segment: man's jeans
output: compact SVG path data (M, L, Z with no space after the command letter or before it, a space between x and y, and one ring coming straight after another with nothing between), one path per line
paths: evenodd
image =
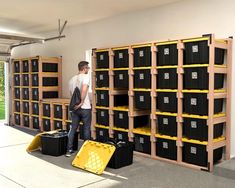
M72 122L68 135L68 145L67 150L72 150L74 137L78 127L80 123L81 120L83 123L82 127L84 135L84 140L87 140L91 138L91 132L90 128L91 124L91 109L79 109L78 111L74 112L71 113Z

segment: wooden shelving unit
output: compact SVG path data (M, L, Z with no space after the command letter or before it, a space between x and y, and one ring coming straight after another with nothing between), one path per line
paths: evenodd
M61 83L62 76L61 71L61 67L62 59L55 57L44 57L38 56L29 58L13 59L12 62L12 98L12 102L11 125L17 125L27 127L31 129L38 129L44 131L42 124L41 118L42 114L41 104L41 100L47 98L57 98L61 97L62 92ZM15 105L18 101L20 104L20 109L17 110Z
M211 171L213 170L214 160L219 160L219 153L223 150L225 160L230 159L230 143L231 117L230 113L231 109L231 83L232 57L231 53L232 47L232 38L219 40L215 39L214 35L204 35L206 36L168 41L152 42L114 47L95 49L93 51L93 72L92 77L93 95L92 118L92 137L97 138L98 131L105 130L103 136L116 137L115 131L128 133L128 140L135 143L135 149L139 150L137 142L143 146L150 147L151 153L142 151L134 152L144 156L196 169ZM208 88L190 89L186 88L188 69L196 70L205 70L208 80ZM186 135L185 124L190 118L191 126L198 127L197 122L204 122L208 127L205 138L194 138ZM124 90L114 88L114 80L115 70L128 70L128 89ZM136 70L149 70L151 85L149 88L142 88L135 87L135 82ZM172 81L177 85L171 88L159 88L160 76L165 71L175 72L175 77ZM123 129L116 126L114 122L114 113L116 110L128 112L128 129ZM150 95L151 108L147 109L136 109L137 92L141 92ZM116 51L128 49L128 67L116 68L114 66L116 62ZM167 124L173 117L176 130L167 134L160 134L159 124L160 118L169 117L163 121ZM114 104L114 97L121 94L128 94L128 108L120 110ZM165 65L159 65L159 54L163 52L166 55L173 51L175 54L175 64ZM97 73L100 71L108 71L109 84L104 87L97 87ZM206 114L196 113L187 113L188 109L187 103L190 98L191 105L198 106L200 101L205 101L202 112L206 108ZM192 63L188 63L188 50L193 50L191 55L200 54L200 48L204 48L207 61L202 63L197 63L204 57L200 56ZM134 118L142 115L149 115L151 121L147 126L136 128ZM135 56L138 52L141 58L150 53L151 58L145 60L151 65L136 66ZM104 99L108 99L109 105L99 105L99 91L106 91L106 95ZM97 123L101 118L99 117L100 109L109 113L102 118L110 120L104 125ZM223 88L217 89L216 87L218 74L223 74L222 84ZM173 97L175 105L170 107L168 111L159 110L159 107L167 110L167 105ZM218 132L218 124L222 125L222 134L214 138L214 130ZM221 105L225 107L222 112L217 110L220 99L224 100ZM189 74L192 74L192 79L198 79L197 74L202 74L195 71ZM105 67L96 67L103 63L109 65ZM164 79L169 79L169 73L166 73ZM203 154L203 156L198 156L199 149ZM222 63L217 63L218 58ZM144 143L149 138L149 143ZM165 49L162 51L161 46ZM142 134L143 138L139 138ZM198 101L197 97L201 98Z

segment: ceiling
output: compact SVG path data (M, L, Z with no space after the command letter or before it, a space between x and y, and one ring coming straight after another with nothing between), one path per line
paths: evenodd
M4 1L1 1L0 10L0 32L10 33L27 34L41 36L45 33L51 31L58 30L58 19L61 19L62 22L68 19L68 26L80 24L94 21L133 11L136 11L175 2L181 0L37 0L8 0Z

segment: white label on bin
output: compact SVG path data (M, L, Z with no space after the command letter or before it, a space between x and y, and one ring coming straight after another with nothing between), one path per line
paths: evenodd
M164 97L164 103L167 104L169 103L169 97Z
M197 148L195 147L190 147L190 152L191 154L195 154L196 156L197 152Z
M195 121L191 121L191 128L197 128L197 122Z
M192 78L193 79L198 79L198 73L196 72L192 72L192 76L191 74Z
M37 109L37 104L34 104L34 108Z
M100 78L101 81L102 79L103 81L104 77L101 73Z
M164 78L165 80L169 80L169 73L164 73Z
M18 64L16 64L17 69L18 68Z
M101 54L100 56L100 60L104 60L104 55Z
M35 123L37 123L39 121L36 119L34 119Z
M140 74L139 75L139 79L142 80L144 79L144 74L142 73Z
M17 101L16 105L19 106L19 103Z
M163 142L163 147L164 149L168 149L168 143L167 142Z
M169 55L169 48L164 48L164 55Z
M34 94L37 95L37 91L35 90Z
M142 137L140 137L140 143L143 144L144 144L144 138Z
M17 89L16 91L17 95L19 92Z
M192 105L196 106L197 104L197 98L191 98L191 105Z
M49 108L49 106L47 104L45 108L46 108L47 111Z
M27 91L25 89L24 94L27 95Z
M122 140L123 138L122 134L119 133L118 135L118 139Z
M144 102L144 96L139 96L139 98L140 102Z
M104 117L104 111L101 111L101 116Z
M16 81L18 81L18 77L16 75Z
M168 125L168 118L163 118L163 123L164 125Z
M123 80L123 74L119 74L119 80Z
M140 51L139 52L139 57L143 57L144 55L144 51L142 50Z
M193 45L192 47L192 51L193 53L197 53L198 51L198 45Z
M100 129L99 134L100 136L104 136L104 132L101 130Z
M24 65L27 66L27 63L25 61Z
M25 81L29 80L28 79L27 75L25 78Z
M19 119L18 115L17 117L16 115L16 119Z
M104 94L101 94L100 98L101 96L101 99L104 99Z
M123 119L123 114L121 113L119 113L119 119Z
M56 108L57 111L60 111L60 109L58 105Z
M123 59L123 53L119 53L119 55L118 53L119 59Z
M38 80L37 79L36 75L35 77L34 75L34 81Z
M60 126L59 122L56 123L57 128L61 127Z
M48 121L45 121L45 124L48 125Z

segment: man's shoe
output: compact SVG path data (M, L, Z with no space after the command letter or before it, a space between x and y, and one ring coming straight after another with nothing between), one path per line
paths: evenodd
M74 152L73 150L68 150L70 151L67 151L65 155L66 157L70 157Z

